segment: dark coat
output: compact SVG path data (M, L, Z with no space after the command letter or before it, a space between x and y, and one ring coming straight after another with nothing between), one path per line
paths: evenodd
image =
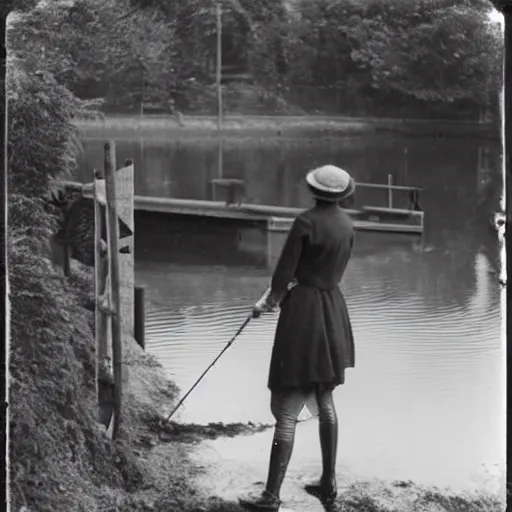
M271 359L268 386L272 391L285 387L308 387L318 384L334 387L344 382L345 368L355 366L354 340L347 307L339 286L351 254L354 238L354 231L350 217L336 204L316 206L297 217L289 233L273 275L268 303L281 301L281 307ZM287 286L295 278L299 284L288 292Z

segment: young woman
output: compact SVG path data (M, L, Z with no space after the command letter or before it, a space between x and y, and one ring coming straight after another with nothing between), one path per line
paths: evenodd
M355 190L355 182L346 171L332 165L328 165L309 172L306 177L306 184L316 200L316 205L296 218L289 233L272 278L270 292L265 302L254 307L252 316L257 317L280 304L280 312L271 359L268 386L271 392L271 409L276 421L266 488L260 496L239 499L240 505L249 510L277 511L280 506L280 489L292 454L297 418L311 394L315 394L319 413L319 430L323 470L320 481L306 486L306 490L326 502L332 501L337 495L335 472L338 435L337 417L332 395L333 388L345 382L345 368L354 367L355 360L353 335L347 307L339 286L352 251L354 234L351 218L340 207L347 207Z

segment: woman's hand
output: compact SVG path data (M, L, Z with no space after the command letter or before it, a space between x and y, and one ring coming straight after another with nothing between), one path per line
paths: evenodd
M252 318L258 318L260 317L262 313L264 313L272 311L272 309L269 305L265 303L263 304L258 303L253 306L252 314Z

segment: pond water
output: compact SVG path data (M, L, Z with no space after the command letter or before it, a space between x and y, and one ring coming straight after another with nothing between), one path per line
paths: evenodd
M357 232L355 251L341 285L351 314L356 342L356 367L348 371L345 385L335 391L340 422L339 477L342 482L357 478L411 479L420 483L466 489L503 490L504 478L502 472L505 447L505 357L498 281L499 253L497 238L489 224L489 215L498 209L501 184L501 144L464 138L410 138L373 135L338 139L276 140L235 139L224 141L222 173L219 169L216 142L200 140L118 140L117 161L133 158L136 166L136 194L212 200L211 180L219 176L244 178L247 202L308 207L309 198L301 181L308 168L330 162L350 170L358 181L385 183L390 172L398 184L424 187L420 202L427 216L424 238ZM147 289L146 349L157 357L184 393L223 348L266 287L283 239L229 223L190 220L164 221L168 228L152 233L153 220L136 226L136 281ZM187 422L272 422L266 379L277 316L273 314L252 321L234 344L190 396L177 418ZM271 432L252 436L206 443L196 457L210 471L204 482L221 495L231 497L266 477ZM292 503L303 503L297 510L318 510L297 490L301 480L321 471L316 419L299 424L295 450L283 494ZM87 181L93 167L102 166L102 140L88 139L79 178ZM357 198L368 205L383 200L377 193Z

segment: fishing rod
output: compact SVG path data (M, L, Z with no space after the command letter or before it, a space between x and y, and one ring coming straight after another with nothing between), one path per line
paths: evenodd
M167 423L199 383L225 352L233 343L236 339L242 332L248 324L253 317L253 313L251 313L244 321L235 334L229 341L220 353L206 369L189 390L178 403L175 407L163 422L163 423ZM270 292L270 285L265 292L256 304L256 307L259 307L265 303L268 296Z

